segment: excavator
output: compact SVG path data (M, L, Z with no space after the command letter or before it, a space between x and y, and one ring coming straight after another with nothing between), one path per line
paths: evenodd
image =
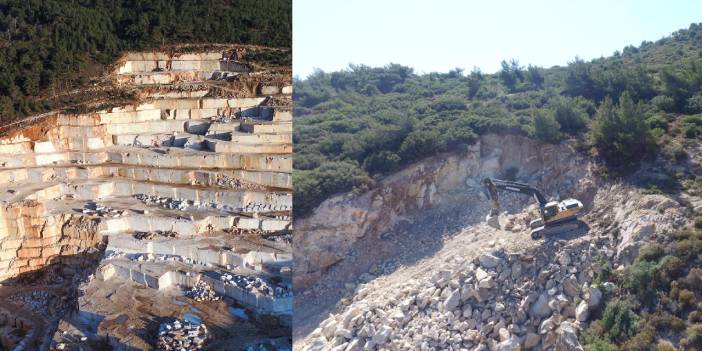
M492 202L492 208L490 213L486 218L488 223L493 226L500 226L497 222L497 218L499 211L498 189L533 196L539 205L540 214L540 218L530 221L531 235L532 239L537 240L546 235L557 234L574 230L579 228L577 217L583 209L583 205L579 200L570 198L562 201L547 201L539 190L527 184L523 183L489 178L484 178L483 183L488 197Z

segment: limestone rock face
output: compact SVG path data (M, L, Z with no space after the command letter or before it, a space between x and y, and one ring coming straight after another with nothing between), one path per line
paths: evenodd
M4 259L0 260L0 280L13 277L19 274L38 270L50 263L58 262L62 255L76 255L96 246L99 241L98 228L100 221L96 219L91 219L76 215L60 214L52 216L46 216L43 204L33 200L25 200L0 208L0 218L6 218L4 236L0 238L0 257Z

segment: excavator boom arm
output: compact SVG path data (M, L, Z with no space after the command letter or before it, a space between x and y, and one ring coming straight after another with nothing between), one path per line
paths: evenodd
M483 183L487 191L488 196L493 203L493 212L499 212L499 203L497 189L513 192L534 196L534 197L539 204L540 208L543 208L547 202L545 198L540 191L524 183L488 178L484 178Z

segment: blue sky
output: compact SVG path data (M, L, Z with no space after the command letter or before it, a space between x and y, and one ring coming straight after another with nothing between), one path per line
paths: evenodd
M436 71L445 72L457 67L470 71L474 66L491 73L497 71L501 60L515 58L523 65L532 64L544 67L568 64L576 55L587 60L602 56L608 56L627 45L638 45L644 40L654 41L696 22L702 22L702 1L602 0L578 1L533 0L529 1L387 0L294 0L293 5L293 53L294 75L303 78L309 75L316 67L325 71L334 71L346 68L349 63L382 66L391 62L411 66L419 73Z

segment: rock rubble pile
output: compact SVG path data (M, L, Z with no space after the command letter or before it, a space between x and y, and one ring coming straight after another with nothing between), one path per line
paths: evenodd
M124 210L117 210L111 207L97 204L95 203L87 203L81 211L84 214L88 215L92 215L102 217L111 217L113 218L120 217L124 214Z
M137 239L142 240L150 240L162 238L175 238L178 234L174 231L167 230L167 231L156 230L156 231L143 232L139 231L135 231L133 236Z
M201 324L195 325L187 321L176 320L171 323L164 323L159 326L158 349L162 351L182 351L199 350L203 348L208 337L208 331L205 324Z
M27 306L36 311L44 308L47 306L50 296L49 292L43 291L34 291L29 293L23 294L15 295L10 298L11 301L21 303Z
M137 194L132 196L138 200L147 205L155 205L164 208L174 210L179 210L184 211L193 206L199 207L202 205L198 202L195 202L191 200L180 199L176 199L168 197L160 197L151 195L141 194Z
M245 189L255 189L260 187L247 183L241 181L240 179L236 178L229 177L225 175L218 175L216 182L216 185L224 188Z
M205 301L216 301L220 300L220 297L216 295L216 293L211 286L203 281L199 281L196 285L191 288L191 290L186 293L187 296L192 298L196 301L204 302Z
M283 233L285 234L277 235L272 235L264 236L265 239L270 241L284 243L292 243L293 237L292 233Z
M225 273L220 276L225 285L233 285L247 291L266 296L285 297L292 296L292 290L281 286L273 286L264 280L258 277L249 276Z
M258 212L281 211L288 211L292 209L289 206L281 205L263 204L259 203L248 203L242 210L242 212Z
M208 203L183 199L167 197L162 197L143 194L137 194L132 196L146 205L153 206L158 206L166 209L186 211L190 209L205 209L209 208L218 209L222 211L233 213L239 212L252 213L278 211L290 211L292 207L284 205L279 205L256 203L248 203L243 207L234 207L226 204Z
M359 287L354 302L346 312L326 320L314 334L319 338L306 350L323 350L329 343L341 350L382 349L405 350L458 350L463 349L490 350L548 349L560 342L573 342L573 350L578 349L577 332L587 320L589 311L599 306L602 292L590 284L595 273L588 263L605 252L588 243L561 250L556 261L552 263L548 256L558 249L541 253L511 254L503 252L484 253L471 262L459 258L441 267L426 281L417 280L407 282L392 296L385 296L386 300L365 299L373 289L372 285Z

